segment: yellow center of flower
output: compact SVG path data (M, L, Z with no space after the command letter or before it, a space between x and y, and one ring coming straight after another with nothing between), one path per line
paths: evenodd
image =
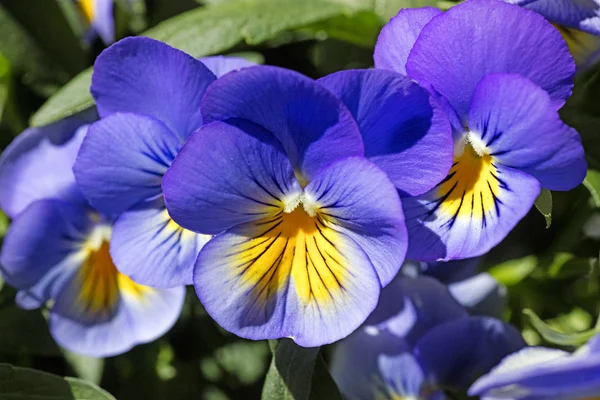
M488 154L483 143L471 134L467 134L465 138L457 143L455 150L454 162L449 174L443 183L438 186L438 198L442 200L440 210L444 213L455 218L467 217L480 219L484 217L485 213L493 209L497 206L500 183L497 171L494 165L492 156Z
M96 0L80 0L79 5L84 15L84 16L88 23L90 23L93 21L95 12L94 8L94 1Z
M119 300L119 293L125 293L140 299L153 289L136 283L127 276L121 273L116 269L109 252L110 227L100 226L94 230L84 249L87 255L79 271L80 289L77 302L83 310L92 314L106 314L113 311Z
M318 206L301 195L291 200L286 205L282 202L280 211L271 217L264 218L254 223L247 233L250 238L242 244L235 256L236 274L243 274L243 282L253 285L253 297L262 304L286 285L290 277L300 300L305 304L313 300L322 302L332 298L332 293L341 289L346 272L347 261L340 251L340 235L330 227L327 214L321 211Z

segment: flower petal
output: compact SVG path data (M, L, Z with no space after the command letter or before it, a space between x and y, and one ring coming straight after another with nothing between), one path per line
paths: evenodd
M200 235L182 228L173 221L166 210L162 197L136 204L116 220L111 238L111 255L119 271L130 277L137 283L159 288L167 288L192 284L193 266L199 250L210 237Z
M180 140L160 121L139 115L117 113L101 119L90 127L89 132L83 142L73 168L77 182L85 196L95 208L108 215L117 215L140 201L161 194L161 179L181 146Z
M410 52L425 25L442 12L438 8L428 7L421 8L411 8L401 9L396 16L391 19L382 29L379 35L374 52L374 59L375 67L379 69L385 69L398 72L406 76L406 63Z
M480 80L487 74L500 72L519 74L529 79L549 93L555 109L560 108L571 93L575 65L559 32L537 13L496 0L479 0L461 3L435 18L424 27L409 56L406 68L409 77L447 99L464 123L466 119L472 94Z
M96 101L99 113L102 118L116 112L128 112L145 115L157 119L166 125L183 142L191 133L202 125L200 103L208 85L216 79L213 73L199 61L188 55L161 42L146 37L131 37L122 40L109 47L96 59L92 81L91 91Z
M457 159L447 178L434 189L426 194L416 197L403 199L407 228L411 239L407 257L413 259L430 261L469 258L484 254L501 241L527 213L532 206L540 190L540 184L536 179L525 173L496 163L490 156L480 157L467 147L462 156Z
M48 198L52 198L81 203L86 202L77 188L72 171L72 166L82 141L87 131L87 123L92 122L96 117L96 112L87 112L55 123L41 128L29 128L18 136L2 153L0 160L0 207L12 219L34 201Z
M50 330L57 343L71 351L93 357L107 357L123 353L138 344L149 342L161 336L170 329L179 317L185 296L185 287L169 289L155 289L137 284L115 270L114 275L107 281L98 280L98 275L77 273L56 299L50 313ZM90 302L86 302L84 289L93 286ZM114 308L94 309L94 300L107 302L100 305Z
M500 395L504 398L522 398L522 393L527 393L531 398L592 399L600 393L600 357L597 353L593 354L570 354L561 350L538 347L531 347L510 355L503 359L499 365L474 383L469 390L470 395L480 394L486 397L495 398Z
M440 386L462 390L466 390L473 381L483 373L487 372L505 356L522 348L526 345L520 334L514 327L499 320L483 317L468 317L447 322L432 329L416 344L415 351L417 358L428 376L432 376Z
M34 202L14 219L4 239L0 255L0 261L3 279L12 286L25 291L20 297L27 297L28 308L39 307L59 292L83 260L80 251L92 226L91 213L81 206L57 200L40 200Z
M199 59L214 75L218 78L232 71L236 71L248 67L255 66L256 64L246 59L241 57L229 56L211 56L209 57L203 57Z
M367 320L364 325L375 327L381 331L388 331L396 336L401 337L408 343L413 345L430 329L446 321L466 317L468 313L451 295L447 288L435 279L422 276L411 278L399 274L389 285L382 290L377 307Z
M163 188L166 205L172 218L180 225L193 231L208 234L217 234L239 223L255 220L278 213L284 206L282 201L298 193L300 188L294 177L294 172L280 144L271 134L255 124L246 121L236 120L228 123L216 122L204 126L191 136L176 158L163 180Z
M473 96L469 113L469 130L485 144L486 150L500 163L523 171L537 178L545 188L552 190L570 190L582 182L588 172L581 140L577 132L563 123L558 114L551 106L551 100L546 92L525 78L510 74L490 74L483 78L477 87Z
M337 343L331 359L330 368L333 377L343 394L349 399L372 399L382 392L386 393L388 388L379 365L379 357L384 356L398 356L411 354L411 348L403 339L384 331L372 334L368 329L360 328L348 337Z
M488 273L479 273L469 278L448 284L448 288L453 297L464 307L469 310L470 315L485 315L500 318L504 317L507 299L507 291L506 287L502 285Z
M256 123L272 133L282 144L296 170L308 180L321 168L341 158L363 155L363 147L360 133L352 116L340 101L321 85L294 71L268 66L258 66L249 68L245 68L234 74L229 74L221 78L211 86L203 100L202 113L206 123L213 121L222 121L232 118L240 118Z
M353 70L338 72L325 77L318 81L338 97L348 108L358 123L364 141L365 155L388 175L397 188L405 195L419 195L431 189L445 177L452 164L453 151L451 129L445 114L424 89L403 76L390 71L378 70Z
M542 15L551 22L582 30L595 35L600 35L600 3L596 0L514 0L504 0L509 3L521 5Z

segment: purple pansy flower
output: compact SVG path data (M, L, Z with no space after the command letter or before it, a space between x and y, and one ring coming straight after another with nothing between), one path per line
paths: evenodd
M217 79L216 75L248 66L249 62L237 58L215 57L206 59L206 64L163 43L147 38L136 37L122 40L105 50L96 60L91 90L96 101L101 120L91 125L89 134L85 138L74 166L74 173L81 190L92 205L106 215L115 216L110 252L119 270L138 282L155 287L170 287L192 283L192 268L198 251L209 238L182 228L172 220L164 205L161 187L163 175L190 134L202 125L201 100L208 85Z
M359 129L351 111L322 85L292 71L273 67L252 67L223 77L208 88L201 109L206 124L192 135L165 176L163 186L167 208L177 223L196 232L215 235L199 254L194 273L195 290L209 314L223 327L241 336L254 339L289 337L302 346L316 346L345 337L362 323L376 305L380 289L395 276L403 262L407 241L401 204L396 189L384 171L362 156L365 152ZM389 101L406 111L391 115L377 128L384 142L401 141L403 132L410 139L410 133L400 128L408 114L417 120L414 136L421 135L437 124L426 93L410 87L410 83L398 79L395 87L405 87L407 92L395 94ZM373 95L370 100L390 98L384 83L390 74L376 72L371 82L363 82L364 93ZM406 189L434 185L436 177L410 180L411 171L407 171ZM421 165L420 157L435 159L433 152L409 153L405 157ZM359 106L374 108L364 100ZM400 171L392 179L402 181ZM359 73L354 75L360 81L363 76Z
M404 398L430 400L445 399L442 389L465 390L480 374L488 371L506 355L521 349L525 344L519 333L511 326L493 318L481 317L469 317L466 312L453 298L443 285L429 277L418 277L412 278L399 275L382 292L377 308L364 325L351 335L336 345L331 364L332 374L347 399L393 399Z
M408 253L409 258L428 261L467 258L483 254L501 241L528 212L542 187L551 190L569 190L581 183L586 173L586 164L580 138L575 130L562 123L557 112L570 94L575 67L566 45L557 30L535 12L497 0L467 0L444 13L432 8L402 10L381 31L374 54L376 68L391 70L403 73L429 90L443 106L452 124L454 161L448 174L436 187L425 194L404 199L403 203L411 244Z
M469 394L473 396L477 395L486 400L514 399L519 400L591 400L600 398L600 335L596 335L584 346L572 354L561 350L539 347L530 347L508 356L496 367L476 381L469 390Z
M583 70L593 65L600 57L600 1L596 0L505 0L506 2L522 6L537 12L553 23L563 36L575 60L579 70Z
M13 220L5 238L0 256L1 271L4 281L18 289L17 304L26 309L38 308L48 304L50 331L55 340L62 346L74 352L99 357L115 355L126 351L136 344L148 342L160 336L174 324L180 313L185 294L185 288L157 289L137 284L115 268L108 250L111 239L112 218L95 210L88 205L76 186L72 166L81 143L88 129L88 123L95 119L95 111L73 117L42 128L28 129L13 141L0 157L0 206Z

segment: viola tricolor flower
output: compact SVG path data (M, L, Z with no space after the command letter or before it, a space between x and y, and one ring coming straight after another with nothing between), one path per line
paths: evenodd
M113 12L114 5L113 0L75 0L76 4L77 4L90 27L87 37L91 42L97 35L101 38L105 45L111 45L115 40L115 22Z
M501 321L485 317L468 317L465 310L455 301L444 286L431 278L425 277L411 278L399 275L383 290L378 306L364 325L351 335L337 344L331 362L332 375L347 399L413 399L430 400L445 399L442 389L465 390L480 374L488 371L508 354L521 349L525 344L518 331Z
M566 42L579 70L583 70L593 65L600 57L600 1L596 0L505 0L506 2L518 5L537 12L553 23L561 33Z
M90 356L103 357L125 352L135 345L153 340L165 333L176 321L180 313L185 294L185 288L157 289L137 284L127 276L117 271L108 250L111 239L112 217L100 213L89 206L76 186L72 166L92 116L70 118L46 127L30 129L24 132L4 151L0 160L0 206L14 220L5 236L0 258L2 277L9 284L19 289L16 301L22 308L31 309L48 305L51 334L60 345L72 351Z
M207 89L201 109L205 125L193 134L178 155L163 179L165 201L170 214L179 225L196 232L215 235L200 252L194 271L194 283L198 295L209 314L224 328L243 337L255 339L290 337L301 346L316 346L345 337L360 325L374 308L381 288L391 281L403 262L407 241L401 204L396 189L385 173L363 157L364 151L361 135L351 112L325 87L295 72L273 67L251 67L222 77ZM410 157L431 156L413 153ZM431 107L426 103L426 110L432 115ZM376 87L367 90L377 94Z
M208 238L182 228L172 220L164 205L161 188L163 175L190 134L202 125L201 107L200 102L208 85L217 79L215 74L202 62L163 43L146 38L137 37L122 40L105 50L96 60L91 88L101 119L90 127L90 131L84 140L74 167L75 176L82 191L91 204L104 214L116 217L112 236L110 252L119 270L138 282L155 287L171 287L192 283L192 269L197 253ZM207 58L207 62L218 74L248 66L248 62L239 58Z
M562 123L557 112L570 94L575 67L566 45L557 30L535 12L497 0L467 0L444 13L432 8L402 10L384 27L379 37L374 54L376 68L392 70L405 74L430 91L443 106L452 125L454 161L448 174L434 189L422 195L403 199L407 227L411 240L408 257L417 260L443 260L474 257L485 253L501 241L528 212L542 187L551 190L569 190L581 183L586 173L586 164L580 138L575 130Z
M584 346L572 354L561 350L538 347L530 347L508 356L496 367L476 381L469 390L469 396L480 396L485 400L499 400L503 399L526 400L592 400L600 398L600 335L596 335Z

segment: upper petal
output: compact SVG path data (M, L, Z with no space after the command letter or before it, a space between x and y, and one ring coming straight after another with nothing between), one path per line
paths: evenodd
M88 129L87 124L93 121L96 117L96 112L88 112L39 128L29 128L18 136L2 153L0 160L0 207L10 217L14 217L34 201L49 198L59 199L81 203L85 201L76 186L72 170L72 166L82 141Z
M363 155L362 140L356 123L347 109L334 95L314 81L296 72L277 67L257 66L243 69L238 72L226 75L213 84L207 92L202 105L202 112L206 123L213 121L222 121L232 118L240 118L256 123L272 133L282 144L290 159L294 169L301 173L305 179L309 179L321 168L338 159L352 156Z
M556 109L562 106L571 93L575 65L559 32L537 13L497 0L472 0L460 4L433 19L424 27L409 56L406 67L408 76L446 99L458 114L461 120L465 121L472 95L481 78L488 74L501 72L518 74L529 79L548 92Z
M232 56L210 56L208 57L203 57L199 59L214 75L218 78L232 71L236 71L247 67L254 66L257 64L244 58Z
M335 73L318 80L322 84L343 101L358 123L363 138L366 156L386 173L398 189L405 195L419 195L430 189L445 177L452 163L452 138L450 125L444 113L426 91L404 76L390 71L378 70L350 70Z
M113 0L92 0L94 4L93 6L94 10L93 17L91 21L91 24L94 30L101 38L105 45L109 45L113 43L115 39L115 18L113 12L114 3Z
M160 195L162 177L181 146L181 141L161 122L155 119L135 114L116 113L102 119L91 126L88 134L82 144L73 169L79 187L93 206L107 215L117 215L140 201Z
M91 92L95 99L100 116L104 117L116 112L129 112L149 116L162 122L183 141L195 130L202 125L200 102L207 88L217 77L201 62L188 55L161 42L146 37L130 37L117 42L101 53L96 60L92 80Z
M508 74L490 74L483 78L475 90L469 112L469 128L473 135L477 136L485 146L485 151L490 153L502 164L519 169L537 178L545 188L552 190L569 190L580 184L586 176L587 168L581 140L577 132L562 122L556 110L552 107L550 98L546 92L529 80L518 75Z
M415 353L427 375L432 376L441 387L457 388L465 391L477 377L488 371L507 355L523 348L526 344L518 331L510 325L499 320L485 317L468 317L450 321L436 327L425 334L415 347Z
M375 67L379 69L385 69L395 71L406 75L406 64L409 55L424 26L442 12L438 8L430 7L423 7L421 8L411 8L401 9L396 16L391 19L382 29L379 35L374 52L374 59Z
M259 126L246 121L237 120L228 122L214 122L204 126L192 135L180 152L163 179L165 202L170 214L177 223L185 228L198 232L209 234L217 234L239 223L258 219L280 212L285 206L282 201L297 194L300 188L294 177L294 172L279 142L268 132Z

